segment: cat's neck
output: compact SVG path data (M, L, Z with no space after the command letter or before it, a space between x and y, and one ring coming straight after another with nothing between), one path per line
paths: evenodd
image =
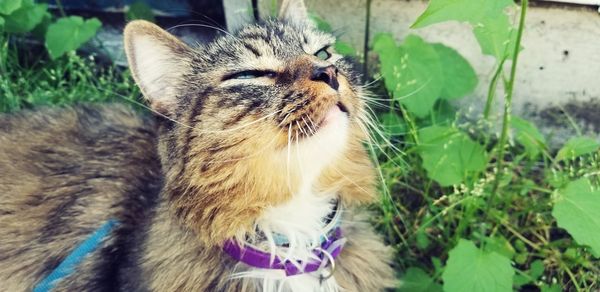
M284 270L255 269L235 260L221 250L221 246L207 246L193 230L187 227L174 215L167 200L161 199L147 229L147 233L139 244L142 250L139 264L142 268L145 279L177 279L182 275L187 275L190 287L198 291L238 291L240 287L259 287L263 291L276 290L282 285L286 285L292 291L313 291L312 286L321 285L316 274L307 274L286 278ZM274 252L291 259L306 260L307 256L313 249L310 245L314 243L324 231L323 218L327 216L335 206L335 194L326 194L309 192L297 194L287 203L267 209L257 222L258 229L270 229L286 236L297 247L292 251L278 247ZM168 287L169 283L157 281L147 284L153 289L158 291ZM333 278L326 283L333 288L328 290L333 291L336 286ZM210 263L211 269L207 270L207 263Z

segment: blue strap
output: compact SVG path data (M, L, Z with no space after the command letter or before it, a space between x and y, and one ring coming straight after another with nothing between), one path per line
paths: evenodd
M92 252L100 245L102 241L110 232L118 222L111 219L95 231L83 242L76 247L50 274L35 286L32 292L47 292L54 288L58 281L71 274L74 270L88 254Z

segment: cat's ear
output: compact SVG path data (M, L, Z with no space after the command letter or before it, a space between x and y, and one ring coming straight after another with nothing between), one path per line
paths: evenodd
M124 35L124 45L130 69L135 80L144 95L149 101L152 108L157 111L164 114L175 108L176 102L176 89L181 85L183 77L191 68L191 55L192 49L175 37L154 24L143 20L131 21L125 28Z
M308 22L308 15L306 7L303 0L283 0L280 8L279 15L279 19L291 22L302 23Z

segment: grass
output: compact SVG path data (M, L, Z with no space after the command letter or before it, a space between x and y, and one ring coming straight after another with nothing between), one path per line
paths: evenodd
M92 57L84 58L72 52L66 56L53 61L49 60L43 48L28 50L19 50L16 46L19 39L14 39L10 42L6 35L0 35L0 112L10 112L31 107L47 105L62 105L80 102L102 102L119 99L131 101L135 101L140 95L138 88L132 83L128 72L112 66L99 66L97 61Z
M564 229L558 228L552 212L556 191L575 178L586 177L596 184L600 184L600 155L596 153L560 162L544 147L539 147L540 156L529 156L524 146L518 143L502 143L501 151L497 151L498 140L488 133L493 122L481 117L474 122L463 122L448 104L439 103L436 112L427 123L415 119L396 103L392 102L389 106L398 110L407 125L405 132L383 128L382 135L391 141L395 147L385 147L386 143L376 143L374 151L379 161L382 178L382 203L376 207L377 215L373 222L396 251L395 267L401 274L411 269L420 269L430 280L430 292L440 288L449 253L459 240L464 238L474 241L483 249L493 251L511 259L516 271L513 287L526 291L593 291L600 288L600 260L593 257L589 250L575 242ZM0 36L0 112L10 112L49 104L64 105L79 102L95 102L118 101L136 105L140 94L126 70L100 64L91 57L85 58L73 53L51 62L41 52L19 50L6 36ZM431 124L450 125L468 134L471 139L480 144L490 153L500 153L501 159L490 156L487 166L481 171L468 176L463 183L444 187L431 178L423 165L419 132L422 128Z

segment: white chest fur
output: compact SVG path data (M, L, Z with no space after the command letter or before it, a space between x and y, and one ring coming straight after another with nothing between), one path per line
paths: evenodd
M306 262L314 259L313 250L321 244L322 238L328 234L335 226L324 221L335 206L334 200L335 194L315 194L311 192L301 192L284 204L275 207L269 208L257 222L257 228L266 234L267 240L260 244L260 248L267 250L281 259L287 259L297 262ZM232 277L246 277L255 279L260 291L287 291L300 292L323 291L337 291L338 287L334 277L321 281L320 276L329 273L329 266L322 271L286 277L284 270L260 269L254 268L249 271L236 274ZM274 238L270 237L274 232L286 237L289 243L289 247L276 246Z
M313 187L324 167L332 163L343 151L346 145L348 132L349 122L343 113L339 112L339 116L334 116L325 127L323 127L311 137L295 143L289 143L288 148L282 152L279 161L285 161L284 166L289 176L295 176L301 183L299 189L288 202L268 208L256 222L256 227L264 233L267 239L257 244L259 248L266 250L283 260L288 260L305 263L314 257L313 249L320 247L322 239L335 227L323 220L333 211L336 194L334 189L329 193L316 193ZM233 278L242 277L255 279L258 290L267 292L274 291L308 292L317 291L339 291L338 286L334 276L321 281L321 275L330 273L329 268L319 271L287 277L283 270L263 269L253 268L248 271L233 274ZM286 237L288 241L288 247L277 246L271 234L276 233Z

